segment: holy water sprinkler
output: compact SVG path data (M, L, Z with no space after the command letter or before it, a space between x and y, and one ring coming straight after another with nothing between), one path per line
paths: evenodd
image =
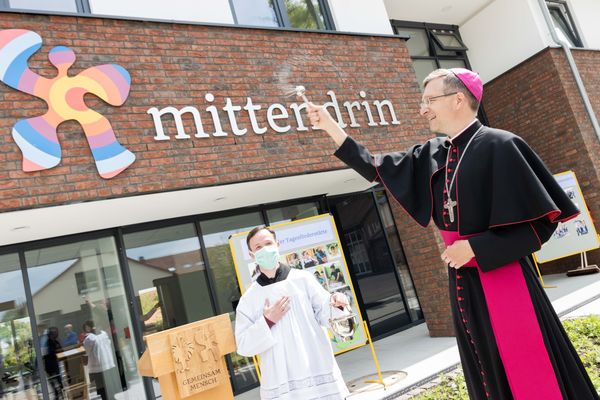
M306 98L305 93L306 90L304 86L300 85L298 85L292 90L288 92L288 96L292 96L294 95L302 99L305 103L309 103L309 100Z

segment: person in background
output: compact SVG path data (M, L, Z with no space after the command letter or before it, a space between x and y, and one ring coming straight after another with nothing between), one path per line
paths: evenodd
M65 338L63 342L63 346L66 347L77 345L79 343L77 334L73 331L72 326L72 324L66 324L64 327Z
M86 352L88 369L91 381L95 382L96 391L102 400L114 400L114 395L120 392L119 372L116 367L113 349L109 335L104 330L97 330L93 321L88 319L83 325L83 330L86 334L83 345Z

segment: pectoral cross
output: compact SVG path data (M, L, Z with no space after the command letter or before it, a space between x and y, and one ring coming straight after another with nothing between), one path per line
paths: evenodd
M457 204L457 202L453 200L448 196L447 201L445 202L443 207L448 211L449 219L452 224L454 221L454 208Z

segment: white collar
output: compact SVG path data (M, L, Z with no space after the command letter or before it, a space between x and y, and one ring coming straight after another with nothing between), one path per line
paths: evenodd
M475 123L475 122L479 120L476 118L472 121L456 135L452 138L449 138L450 143L451 143L455 140L464 132Z

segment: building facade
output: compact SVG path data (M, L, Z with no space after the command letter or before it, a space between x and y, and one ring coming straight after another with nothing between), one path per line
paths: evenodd
M592 217L600 216L599 136L596 113L600 107L600 33L593 16L600 16L600 5L584 0L506 0L449 2L426 8L419 1L275 0L128 2L85 0L0 0L0 167L0 351L4 375L0 389L51 400L62 389L75 391L94 386L82 372L80 346L84 321L90 320L111 338L112 367L102 373L120 383L123 398L154 398L161 393L153 380L140 378L134 363L144 349L143 336L221 313L233 314L240 295L228 243L229 235L263 224L269 225L329 212L334 216L361 310L375 339L425 321L432 336L452 335L446 270L439 256L444 247L434 228L419 228L383 188L367 182L332 156L336 146L326 134L308 126L302 103L288 93L297 85L305 85L309 99L326 104L339 123L374 152L405 149L432 136L418 113L422 78L438 67L468 67L478 71L485 81L482 120L525 137L554 173L572 169L578 177ZM234 389L237 394L258 385L252 361L234 354L226 359ZM542 265L544 272L563 271L579 264L577 256ZM590 261L600 261L598 251L591 251ZM52 365L60 359L59 373Z

